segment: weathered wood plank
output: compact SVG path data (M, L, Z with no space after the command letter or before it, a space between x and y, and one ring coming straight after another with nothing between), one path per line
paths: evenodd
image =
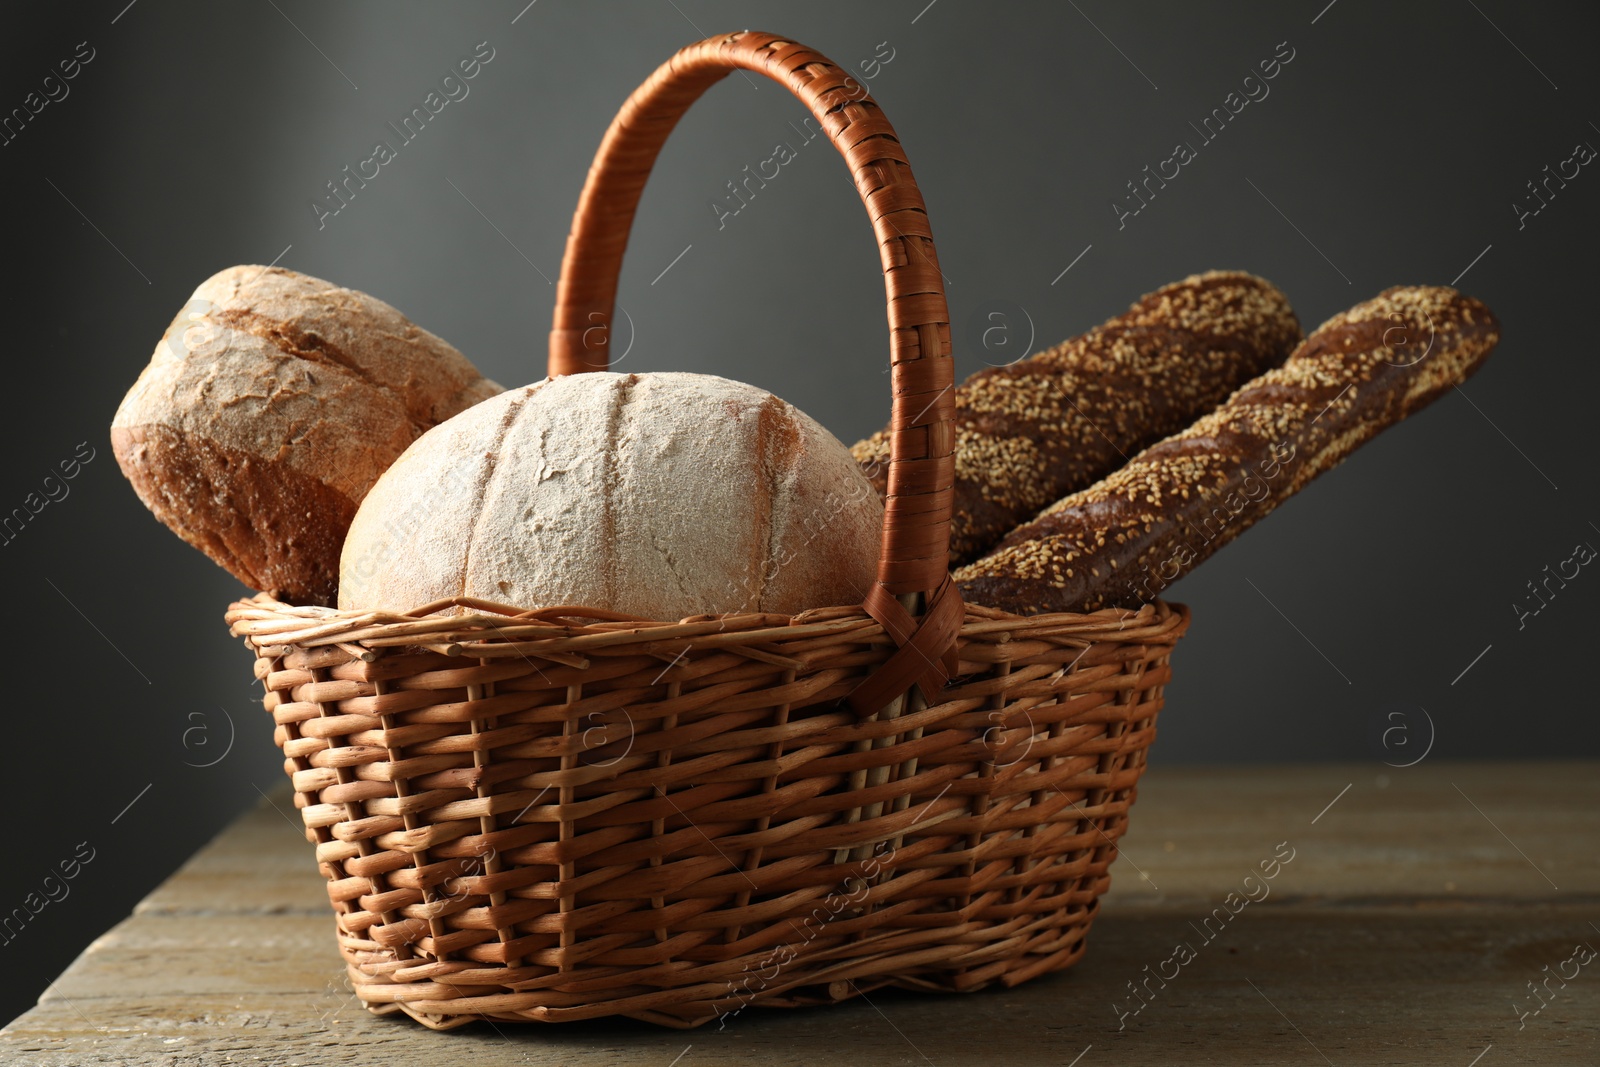
M186 936L183 918L139 916L101 944L95 974L76 969L0 1039L0 1059L15 1067L89 1067L104 1064L462 1064L666 1065L690 1045L684 1064L855 1066L862 1063L1066 1064L1091 1045L1081 1064L1320 1063L1319 1052L1335 1064L1466 1064L1491 1043L1501 1055L1485 1062L1593 1063L1600 1054L1600 960L1584 968L1520 1029L1512 1002L1533 1006L1525 983L1540 980L1583 940L1597 943L1589 907L1312 909L1249 906L1209 943L1181 915L1110 915L1095 930L1084 966L1007 991L952 997L876 992L867 1000L825 1009L747 1011L727 1024L684 1033L621 1020L554 1027L499 1026L435 1035L402 1018L373 1018L349 997L325 923L303 916L262 917L260 946L206 940L226 925L215 917ZM1146 980L1146 966L1176 977L1149 981L1149 1002L1139 1009L1126 984ZM1192 946L1196 958L1177 969L1162 966L1182 941Z
M1281 886L1284 895L1363 898L1418 894L1524 899L1600 894L1600 849L1575 844L1600 842L1600 765L1568 763L1465 766L1425 764L1406 771L1339 765L1249 768L1154 768L1144 777L1106 903L1107 908L1186 906L1227 893L1283 840L1298 850ZM141 903L137 913L326 913L327 905L309 845L300 834L286 786L230 827ZM1348 784L1351 788L1323 815L1322 811ZM1556 884L1556 891L1529 862L1530 858Z
M306 840L287 783L236 821L192 857L182 868L145 898L135 909L135 914L271 914L289 912L323 915L331 913L324 882L318 871L312 845Z
M1212 899L1231 888L1281 841L1289 841L1298 855L1279 881L1285 894L1352 900L1412 895L1480 897L1505 900L1590 899L1600 892L1600 764L1591 762L1499 764L1423 764L1406 770L1350 765L1151 769L1143 778L1106 907L1185 905L1186 900Z
M1492 1043L1483 1067L1499 1062L1586 1063L1600 1062L1600 959L1571 973L1574 945L1600 945L1600 765L1562 764L1424 765L1405 771L1337 766L1153 770L1146 778L1105 908L1080 967L1012 990L957 998L883 992L831 1010L746 1011L727 1026L684 1033L617 1021L559 1027L507 1026L434 1034L401 1017L370 1017L347 993L319 876L285 795L244 816L142 903L135 916L95 942L33 1009L0 1033L0 1062L24 1066L97 1065L464 1063L669 1064L689 1047L681 1063L1050 1063L1126 1063L1468 1063ZM1226 894L1252 892L1244 877L1285 852L1293 849L1258 902L1226 911ZM1178 944L1187 942L1196 958L1179 966ZM1128 983L1140 984L1150 1002L1141 1008Z

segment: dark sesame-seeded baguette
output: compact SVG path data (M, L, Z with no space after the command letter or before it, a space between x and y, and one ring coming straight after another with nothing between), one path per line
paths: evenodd
M956 472L951 565L971 560L991 548L1005 533L1063 495L1091 485L1144 446L1178 430L1225 399L1233 389L1270 366L1280 364L1301 337L1301 328L1285 296L1269 283L1246 273L1214 271L1163 287L1096 329L1015 363L978 371L956 389ZM888 433L882 431L851 449L881 495L887 492Z
M1023 614L1130 606L1149 600L1367 440L1425 406L1472 374L1496 345L1500 334L1496 319L1483 303L1443 287L1396 287L1322 324L1287 361L1240 388L1226 403L1185 430L1150 447L1098 484L1065 498L1009 534L992 553L955 572L964 599Z

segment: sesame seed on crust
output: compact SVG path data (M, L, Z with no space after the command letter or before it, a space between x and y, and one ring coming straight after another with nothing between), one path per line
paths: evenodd
M1223 401L1234 388L1284 359L1301 338L1301 328L1285 296L1269 283L1243 272L1211 271L1164 287L1138 300L1128 311L1091 330L1017 362L976 372L956 389L955 501L950 544L953 564L976 558L1053 501L1093 484L1142 448L1174 432ZM887 493L889 435L882 431L851 449L881 493Z
M1485 305L1446 287L1396 287L1328 320L1300 345L1287 362L1242 385L1221 405L1183 430L1148 447L1094 485L1063 497L1005 536L993 551L954 572L964 597L974 602L1021 613L1094 610L1106 606L1133 606L1149 600L1372 437L1419 410L1468 377L1482 364L1499 340L1499 324ZM1076 573L1064 574L1061 565L1070 560Z

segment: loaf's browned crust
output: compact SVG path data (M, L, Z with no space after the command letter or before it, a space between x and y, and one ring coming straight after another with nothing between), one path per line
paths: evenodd
M112 448L139 496L158 516L182 516L182 523L166 522L177 534L246 584L265 591L292 590L295 603L331 603L337 587L337 564L344 534L353 518L357 506L344 494L286 464L268 461L203 437L162 426L113 427Z
M1287 361L1240 388L1224 405L1185 430L1150 447L1098 484L1065 498L1007 536L992 553L955 572L964 598L1025 615L1050 611L1087 611L1148 601L1324 471L1333 468L1361 444L1425 406L1472 374L1497 344L1500 326L1484 304L1446 287L1396 287L1322 324Z
M1285 296L1269 283L1243 272L1215 271L1190 277L1146 295L1126 312L1085 334L1015 363L977 372L956 389L956 475L950 560L959 564L988 550L1009 530L1061 496L1092 484L1142 447L1182 427L1223 400L1237 385L1283 360L1301 337L1301 328ZM882 431L851 449L881 494L887 492L888 434Z
M411 323L392 307L366 294L281 268L241 266L222 271L202 284L170 327L112 421L112 451L140 497L160 520L248 585L302 603L332 604L336 592L340 547L358 503L389 464L426 429L500 390L449 344Z

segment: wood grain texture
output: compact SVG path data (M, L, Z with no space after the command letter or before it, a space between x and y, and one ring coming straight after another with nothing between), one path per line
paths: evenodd
M981 1064L1128 1064L1465 1064L1530 1063L1594 1063L1600 1056L1600 960L1548 983L1545 1008L1535 1015L1527 983L1547 979L1581 942L1600 947L1600 775L1595 764L1425 764L1401 772L1377 765L1163 770L1148 773L1087 957L1077 968L1015 988L958 997L884 992L824 1010L752 1010L690 1034L619 1020L555 1027L478 1026L438 1035L404 1019L368 1016L347 989L315 866L283 793L240 819L80 958L32 1009L0 1034L0 1062L21 1067L408 1064L732 1065ZM1198 929L1284 841L1293 850L1262 899ZM1165 985L1154 979L1140 1011L1128 988L1168 962L1181 942L1195 953Z

